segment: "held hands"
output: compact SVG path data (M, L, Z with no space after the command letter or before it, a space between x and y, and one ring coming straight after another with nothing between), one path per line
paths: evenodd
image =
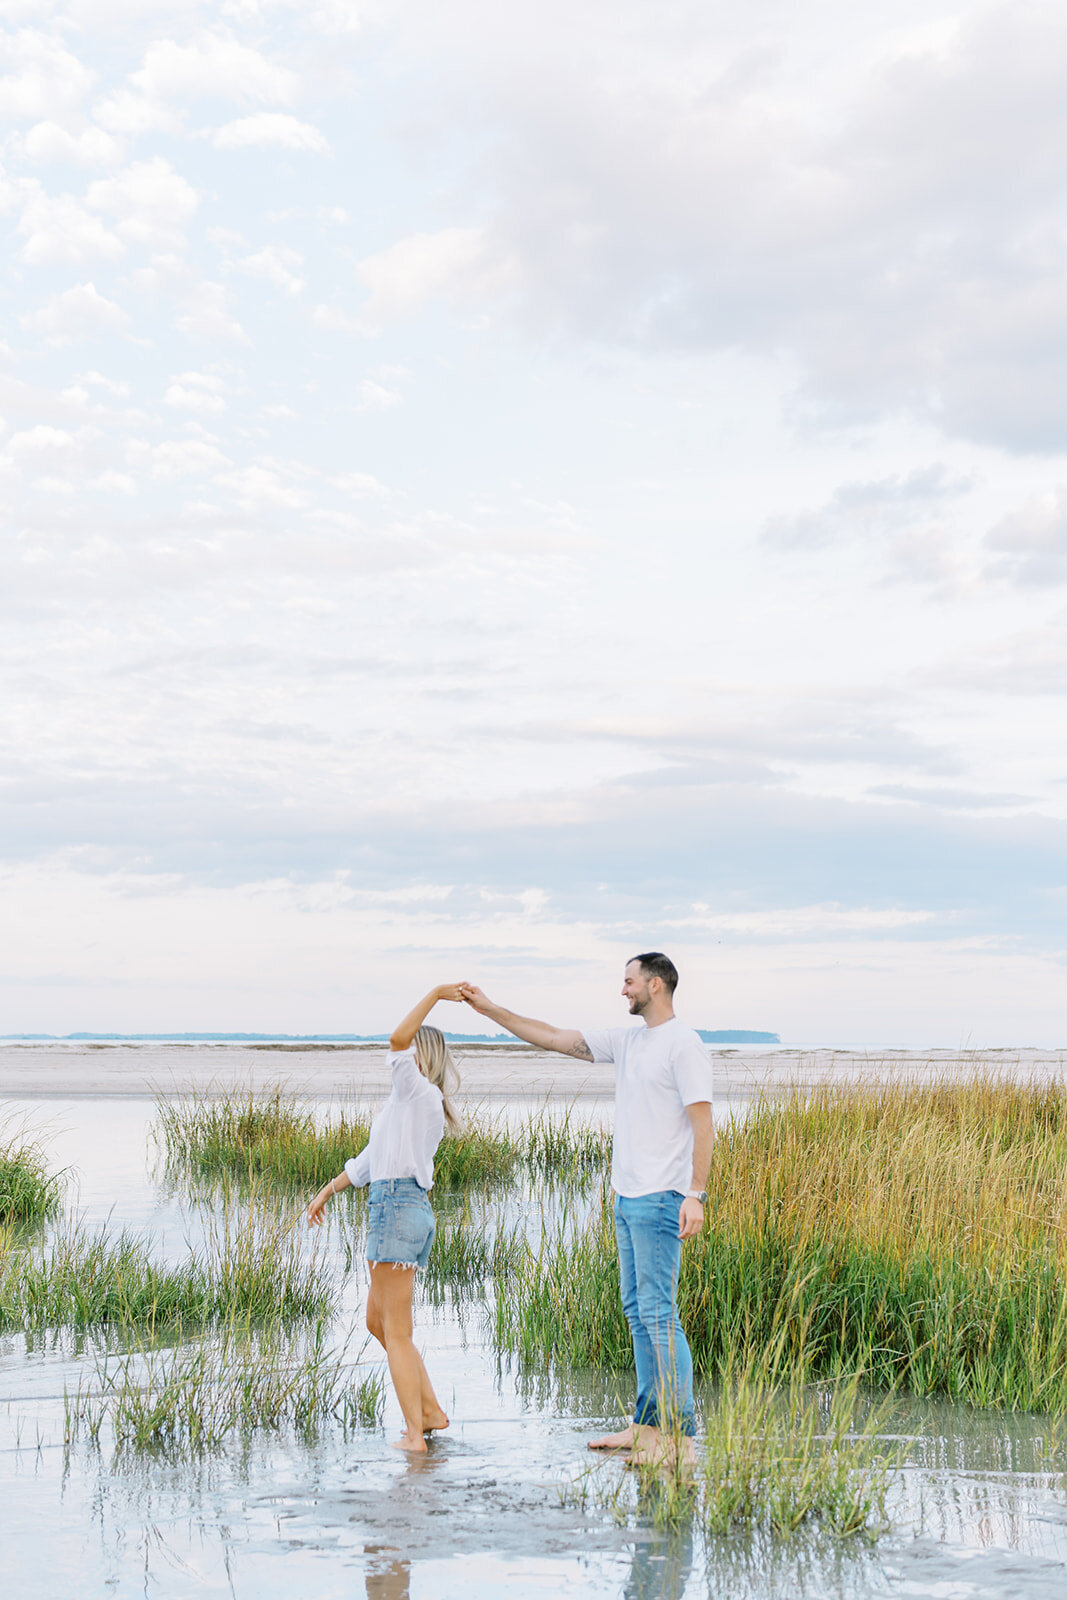
M458 1003L466 999L466 992L470 987L466 982L440 984L435 988L434 993L436 1000L445 1000Z
M460 986L461 992L460 997L477 1012L486 1013L492 1004L480 988L469 983L465 983Z
M678 1237L683 1240L694 1237L701 1231L704 1221L704 1207L698 1200L687 1197L682 1202L679 1215L679 1230Z

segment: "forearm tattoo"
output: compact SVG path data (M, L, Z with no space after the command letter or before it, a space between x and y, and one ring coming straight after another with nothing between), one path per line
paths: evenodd
M574 1043L567 1052L571 1056L585 1061L592 1062L594 1058L591 1050L583 1037L579 1035Z

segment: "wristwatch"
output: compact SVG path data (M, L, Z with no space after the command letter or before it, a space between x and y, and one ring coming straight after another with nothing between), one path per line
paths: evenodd
M706 1189L699 1191L688 1191L685 1198L690 1198L698 1200L702 1206L706 1206L708 1197Z

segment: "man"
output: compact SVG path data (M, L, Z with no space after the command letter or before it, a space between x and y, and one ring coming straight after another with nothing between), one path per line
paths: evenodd
M623 1431L592 1441L589 1448L630 1450L632 1462L657 1461L670 1454L676 1433L681 1432L685 1456L692 1457L694 1420L691 1353L676 1310L681 1242L696 1235L702 1227L714 1137L711 1061L701 1039L675 1016L672 1000L679 976L673 963L659 951L633 957L626 965L622 993L641 1026L602 1030L567 1030L517 1015L492 1002L475 986L464 986L464 997L473 1008L526 1042L588 1062L613 1062L616 1070L616 1104L612 1168L622 1304L633 1338L638 1391L633 1423Z

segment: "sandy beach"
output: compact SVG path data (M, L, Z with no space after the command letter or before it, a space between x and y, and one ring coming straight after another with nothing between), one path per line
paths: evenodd
M381 1044L86 1042L0 1043L0 1099L169 1096L191 1090L222 1093L240 1083L261 1092L281 1083L318 1099L352 1095L376 1099L388 1093L389 1077ZM1016 1049L969 1051L750 1050L712 1047L718 1103L742 1104L757 1096L825 1082L913 1078L931 1082L939 1076L983 1072L1063 1080L1067 1071L1067 1050ZM459 1044L453 1048L462 1076L462 1096L469 1100L508 1099L601 1100L613 1094L613 1067L578 1063L522 1044Z

